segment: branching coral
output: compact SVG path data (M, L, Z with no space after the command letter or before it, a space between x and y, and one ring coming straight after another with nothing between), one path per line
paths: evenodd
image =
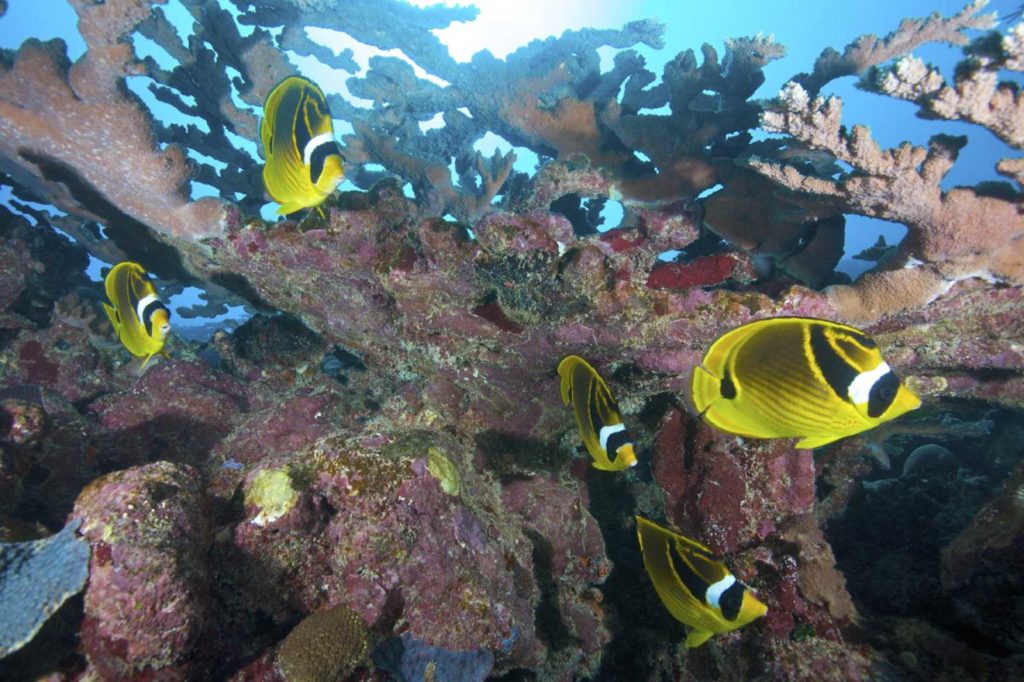
M1024 211L1019 192L990 193L966 187L943 191L940 183L951 168L967 139L936 134L927 148L905 145L884 151L873 141L867 128L857 125L848 133L841 123L842 105L837 98L814 97L795 80L784 87L777 106L763 114L763 124L769 131L786 133L815 149L826 150L855 169L836 180L810 175L795 167L752 158L748 165L788 189L831 199L843 211L904 223L910 232L903 248L905 269L869 275L853 287L833 287L829 297L847 319L870 322L883 314L914 309L940 296L957 280L977 276L1014 284L1024 283ZM1012 86L995 86L995 72L979 68L959 73L956 90L944 85L939 75L908 58L876 80L881 91L919 100L929 113L950 118L965 117L998 131L1009 143L1020 146L1015 129L1024 118L1024 105ZM1016 162L1009 161L1000 166L1013 175ZM987 110L987 116L967 112ZM1000 63L984 63L996 70Z
M91 48L73 66L67 63L62 42L40 43L28 40L0 73L0 153L5 170L21 184L33 188L36 194L68 211L96 219L123 220L125 215L164 232L188 239L219 233L225 212L217 200L189 202L183 192L189 171L182 150L173 146L159 152L153 140L148 112L120 90L122 78L138 69L124 36L150 13L149 5L119 2L98 5L82 2L75 4L80 16L79 28Z

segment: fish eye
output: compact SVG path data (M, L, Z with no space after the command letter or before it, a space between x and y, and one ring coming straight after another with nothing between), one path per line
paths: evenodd
M896 395L896 388L889 386L883 386L880 390L880 396L883 400L888 402L893 400Z

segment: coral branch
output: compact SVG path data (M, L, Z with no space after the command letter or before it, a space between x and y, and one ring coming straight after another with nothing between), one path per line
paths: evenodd
M885 313L914 308L928 302L943 291L946 283L977 275L1017 284L1024 283L1024 265L1019 255L1024 232L1024 218L1019 200L1004 199L961 187L944 193L939 185L967 140L940 135L933 137L927 149L906 144L891 150L881 150L864 127L856 126L847 134L841 124L842 103L836 98L811 98L799 84L791 82L781 92L779 106L763 115L763 125L770 131L787 133L814 148L827 150L856 169L836 180L809 175L792 166L752 159L748 165L790 190L832 198L840 210L902 223L910 230L904 249L905 256L925 263L929 267L915 274L900 277L901 284L923 282L922 273L931 272L926 286L900 286L895 296L889 293L874 294L870 279L856 286L855 293L834 292L834 300L851 319L870 320Z
M873 35L863 35L848 45L841 54L831 48L825 49L815 62L813 73L800 74L791 79L815 96L825 84L837 78L861 73L870 68L910 52L923 44L931 42L943 42L955 45L964 45L968 40L962 33L968 29L980 29L991 28L995 22L995 14L980 15L988 0L975 0L953 17L943 18L937 12L925 19L904 19L896 31L890 33L881 39Z
M79 5L80 29L92 48L74 65L67 64L63 44L28 41L0 74L0 155L5 169L21 184L65 210L95 219L100 216L116 220L123 212L163 233L189 239L220 234L225 211L219 202L211 199L189 202L185 190L190 171L181 149L171 146L159 152L150 131L150 118L137 102L124 96L118 86L122 77L135 69L129 48L122 38L149 13L148 6L129 9L116 2L103 5Z

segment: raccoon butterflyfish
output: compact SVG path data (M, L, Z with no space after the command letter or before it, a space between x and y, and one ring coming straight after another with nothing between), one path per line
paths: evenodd
M766 614L767 608L749 589L732 574L723 561L707 547L687 537L664 528L640 516L636 516L637 531L645 568L662 602L674 617L690 627L686 643L689 648L699 647L712 636L737 629Z
M561 361L557 370L561 378L561 396L565 404L572 404L582 439L590 454L595 468L610 471L620 471L637 464L632 438L624 426L618 407L607 385L594 369L584 359L571 354Z
M318 206L333 192L344 177L343 158L340 147L334 137L331 115L324 94L317 85L302 77L293 76L286 78L273 88L265 102L260 134L266 160L263 172L264 185L271 198L281 204L277 214L288 214L305 208Z
M114 266L105 278L105 288L110 304L104 303L103 307L124 347L142 363L137 372L142 373L155 354L167 355L163 350L170 328L168 308L158 298L154 287L143 267L136 262L121 262Z
M759 320L731 330L714 341L699 366L694 369L691 386L694 405L710 424L728 433L755 438L799 438L798 448L816 448L874 427L920 406L920 399L903 385L885 361L875 341L856 328L820 319L791 317Z

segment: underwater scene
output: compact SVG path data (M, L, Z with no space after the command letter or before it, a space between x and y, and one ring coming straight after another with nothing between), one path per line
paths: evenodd
M362 682L1024 680L1024 8L1018 0L847 3L728 0L719 3L372 0L0 0L0 680Z

